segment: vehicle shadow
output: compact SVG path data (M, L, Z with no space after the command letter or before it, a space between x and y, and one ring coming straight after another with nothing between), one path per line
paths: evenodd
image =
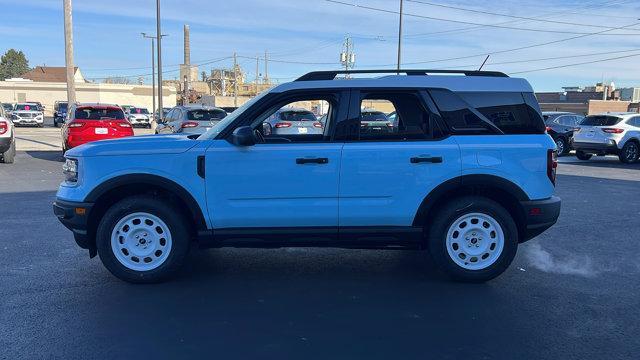
M25 153L33 158L50 161L60 162L64 161L64 158L61 151L25 151Z
M623 169L640 170L640 161L632 164L626 164L621 162L616 158L593 158L590 160L580 160L574 157L573 159L562 157L563 161L559 162L559 167L565 164L570 165L576 165L585 167L600 168Z

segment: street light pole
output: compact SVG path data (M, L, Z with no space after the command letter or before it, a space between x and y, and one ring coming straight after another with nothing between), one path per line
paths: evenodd
M143 38L147 38L151 39L151 52L152 74L152 109L152 114L157 110L156 107L156 83L155 60L155 37L151 36L149 36L145 33L142 33Z
M403 0L400 0L399 21L398 39L397 58L397 68L398 72L400 71L401 67L401 48L402 32L403 10Z
M161 41L162 37L161 32L161 27L160 4L160 0L156 0L156 13L157 31L156 36L157 42L158 72L158 99L159 117L160 123L163 119L163 98L162 75L162 60Z

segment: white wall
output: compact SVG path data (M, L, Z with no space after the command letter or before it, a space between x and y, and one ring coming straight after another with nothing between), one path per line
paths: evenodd
M152 112L152 87L148 85L95 84L89 83L76 83L76 98L78 102L96 102L123 105L131 105L148 108ZM52 116L54 101L66 101L66 83L53 83L22 81L0 81L0 103L15 103L23 100L30 101L40 101L45 107L45 115ZM172 107L176 105L176 88L163 85L163 107Z

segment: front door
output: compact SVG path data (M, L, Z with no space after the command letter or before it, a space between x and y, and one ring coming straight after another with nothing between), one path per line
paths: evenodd
M332 141L329 126L341 116L346 116L346 109L341 110L340 95L329 92L321 92L316 94L290 95L270 105L254 119L245 119L233 126L252 126L258 142L252 146L235 146L225 139L214 140L206 153L206 181L207 201L210 218L215 231L221 229L255 229L256 233L276 229L307 229L311 232L320 228L337 233L338 217L338 185L343 143ZM320 131L288 132L290 119L278 116L279 121L272 121L275 115L284 111L294 111L305 115L296 117L296 121L308 121L311 129L320 129ZM324 124L318 118L326 114L328 119Z

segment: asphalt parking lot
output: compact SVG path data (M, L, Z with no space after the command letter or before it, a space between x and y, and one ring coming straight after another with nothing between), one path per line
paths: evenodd
M494 281L480 285L451 283L439 275L421 252L320 249L283 249L269 250L231 249L192 251L188 264L174 281L157 285L131 285L117 280L95 259L76 246L71 235L52 214L51 203L62 178L59 129L18 129L19 151L14 165L0 164L0 358L159 358L214 357L224 359L257 358L302 358L449 359L472 358L539 359L635 359L640 351L640 262L637 257L640 239L640 164L624 165L612 157L581 163L573 157L561 158L557 192L564 202L559 223L539 237L521 246L511 269Z

